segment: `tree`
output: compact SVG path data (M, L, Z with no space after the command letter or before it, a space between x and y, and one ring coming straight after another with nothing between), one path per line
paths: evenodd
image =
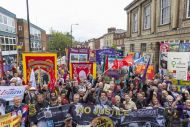
M112 47L113 48L117 50L117 45L115 44L113 44Z
M65 48L71 46L71 35L68 33L64 33L56 31L54 31L52 30L51 34L51 38L48 43L48 47L50 51L57 52L59 57L60 56L61 56L65 54Z

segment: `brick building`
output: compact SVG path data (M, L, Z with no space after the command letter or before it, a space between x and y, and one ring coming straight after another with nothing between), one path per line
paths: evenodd
M31 23L30 26L30 30L31 44L31 48L33 52L37 52L46 51L47 49L47 40L46 31L35 25ZM28 28L28 24L26 20L22 19L17 19L17 26L18 32L17 30L18 35L18 39L19 45L22 45L23 46L22 51L24 52L28 52L29 50Z

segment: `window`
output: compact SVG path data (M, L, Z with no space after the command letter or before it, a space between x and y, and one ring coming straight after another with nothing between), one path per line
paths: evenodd
M7 38L5 38L5 43L8 44L9 44L9 39Z
M1 14L0 15L0 23L3 23L3 18Z
M130 44L130 52L134 52L134 49L135 45L134 44Z
M146 52L146 43L141 43L141 52Z
M12 44L13 44L13 42L12 37L10 40L9 38L9 43Z
M16 44L16 40L17 39L13 38L13 44Z
M161 0L161 12L160 23L161 25L168 24L170 21L170 0Z
M22 26L18 26L18 30L21 31L22 31Z
M138 13L134 13L133 16L133 32L137 32L138 26Z
M4 44L4 37L0 37L0 44Z
M3 16L4 22L4 24L7 24L7 17L5 16Z
M187 0L187 18L190 18L190 0Z
M150 15L151 11L150 13L151 9L150 5L148 5L144 7L144 29L149 29L150 27L150 17L151 19Z

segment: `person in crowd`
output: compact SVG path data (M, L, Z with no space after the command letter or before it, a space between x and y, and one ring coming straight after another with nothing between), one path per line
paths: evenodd
M121 97L118 95L116 95L115 98L115 103L111 103L114 104L112 105L120 109L124 109L124 105L121 101Z
M48 107L49 105L48 101L44 99L44 95L40 93L39 93L36 98L37 101L35 105L36 111L39 112L43 109Z
M172 84L171 92L175 99L176 97L177 99L177 97L179 94L177 86L173 85Z
M61 105L64 105L69 104L69 101L66 95L67 93L67 91L66 90L62 90L60 97L61 99Z
M58 100L57 96L53 96L52 98L51 96L50 105L48 106L53 107L58 106L58 102L57 98Z
M22 111L22 109L25 104L23 104L21 98L19 96L15 96L13 100L14 105L7 106L6 109L6 113L9 113L15 111L15 112L20 111Z
M125 101L123 102L124 106L124 109L127 110L136 110L137 109L136 105L132 100L132 98L128 95L130 94L126 94L125 97Z
M103 91L100 93L100 97L97 97L96 102L96 104L105 105L112 106L111 100L110 102L107 97L107 93Z

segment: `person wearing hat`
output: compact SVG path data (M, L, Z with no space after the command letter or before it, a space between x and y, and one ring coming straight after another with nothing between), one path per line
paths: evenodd
M24 100L23 99L24 103L28 104L33 103L34 104L36 99L37 89L36 88L29 85L27 86L26 87L27 90L25 91ZM29 84L30 84L30 83L29 82Z

